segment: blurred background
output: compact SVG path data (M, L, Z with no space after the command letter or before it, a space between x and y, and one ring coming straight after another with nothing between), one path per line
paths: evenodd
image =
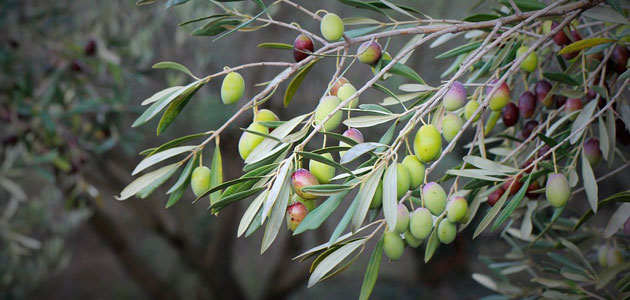
M199 91L172 126L158 138L155 134L156 121L134 129L129 126L142 110L140 102L165 87L187 84L190 80L185 74L168 70L155 70L150 67L159 61L173 61L183 64L199 77L214 73L225 67L260 61L293 61L290 52L255 47L260 42L292 43L296 33L272 26L252 33L235 33L213 43L212 37L194 37L190 33L204 22L178 26L182 22L215 13L215 7L206 1L193 0L185 4L165 9L177 0L159 1L151 5L136 6L135 0L83 1L0 0L0 139L0 299L288 299L357 298L372 245L348 271L306 290L309 262L294 262L290 258L327 240L345 208L341 207L320 230L289 239L289 231L284 231L268 252L260 256L261 231L246 239L236 239L236 227L248 202L232 205L216 217L209 214L206 203L190 203L195 196L190 191L174 206L165 210L167 184L145 199L134 198L121 202L113 199L132 179L130 172L141 159L138 152L181 136L216 129L239 107L224 107L218 96L220 81L211 82ZM430 263L423 264L423 249L407 250L401 262L383 264L372 299L421 299L426 298L475 299L491 293L471 279L471 273L487 271L477 256L501 254L508 247L493 233L472 241L469 229L450 247L441 247ZM314 108L333 71L333 60L315 66L288 109L282 108L282 91L265 104L284 120ZM458 43L454 41L436 49L419 48L407 64L434 86L441 84L439 76L451 61L435 61L432 57ZM225 181L240 176L242 164L235 148L242 128L251 122L251 113L243 117L221 136ZM421 1L400 1L436 18L462 18L469 14L468 1ZM343 17L376 16L367 10L355 10L336 1L304 1L303 5L314 11L322 7ZM288 6L270 11L276 19L297 23L316 33L320 24ZM242 71L248 86L271 79L280 69L259 68ZM356 66L345 76L353 82L362 83L371 78L366 66ZM386 96L371 90L360 97L362 103L376 103ZM249 14L258 11L254 3L228 3ZM385 128L364 132L367 141L378 140ZM392 39L389 46L395 54L408 38ZM443 165L454 165L460 153L455 152ZM393 78L388 86L395 89L403 81ZM618 192L623 183L612 181L609 186ZM255 95L255 88L249 88L245 98ZM208 166L210 156L203 156Z

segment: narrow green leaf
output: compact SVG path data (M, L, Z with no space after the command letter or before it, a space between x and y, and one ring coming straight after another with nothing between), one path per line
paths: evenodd
M363 155L380 147L387 147L387 145L382 144L378 143L368 142L367 143L363 143L355 145L342 155L340 161L341 164L345 164L350 162L354 160Z
M398 177L397 179L398 168L397 163L393 162L386 170L383 179L383 186L382 205L384 214L387 224L389 228L395 228L397 220L397 205L398 201L397 195Z
M285 107L288 107L296 92L299 87L312 67L318 60L317 59L312 61L303 67L301 69L290 82L285 92L283 102Z
M281 43L261 43L257 45L257 47L262 48L278 49L287 50L293 50L293 46L289 44Z
M160 62L153 65L152 68L157 69L170 69L179 71L185 73L194 78L197 79L197 77L186 67L178 63L174 62L164 61L166 62Z
M609 7L600 5L591 8L585 11L583 14L586 17L601 21L614 23L621 24L630 24L630 21L625 17Z
M177 168L181 165L176 163L174 164L168 165L143 175L134 180L121 191L120 196L113 196L118 200L125 200L136 194L159 178Z
M173 86L157 92L150 97L146 99L141 102L141 105L146 105L151 104L169 97L171 95L182 88L184 88L181 86Z
M571 85L578 86L581 84L574 79L563 73L556 73L546 72L542 74L544 75L543 76L548 79L554 81Z
M352 231L356 232L361 226L369 209L369 206L377 188L380 180L384 170L384 168L380 166L370 174L369 174L363 183L359 192L358 192L356 197L359 199L359 203L357 207L356 211L352 219L351 226Z
M178 189L186 183L189 179L191 175L193 169L198 163L199 156L200 155L196 154L193 158L189 160L177 181L176 182L167 192L167 194L170 194Z
M512 214L518 206L525 195L530 183L532 176L531 172L530 174L525 182L509 203L505 207L501 212L495 221L491 229L493 231L500 227Z
M160 146L156 148L154 148L145 155L148 157L165 150L170 149L181 144L191 141L203 136L205 136L209 133L199 133L197 134L196 134L180 137L163 144Z
M155 179L152 183L144 188L135 195L139 198L144 199L150 195L152 193L175 173L179 167L178 165L178 168L174 168L168 172Z
M390 73L398 75L415 81L421 84L427 85L426 84L426 83L418 73L409 67L405 65L400 63L397 63L391 67L388 71Z
M196 85L191 88L186 90L171 102L161 118L157 128L157 135L160 135L175 119L183 109L186 105L192 96L199 88L206 83L202 81L198 81Z
M265 8L259 13L257 15L242 23L237 26L229 31L225 33L224 33L213 40L214 41L216 41L232 33L241 29L250 24L260 17L262 15L267 12L267 11L271 6L267 7L263 7ZM263 3L259 1L261 0L253 0L256 2Z
M469 52L478 48L481 46L482 42L480 41L475 41L477 42L473 42L463 45L459 46L434 57L437 59L444 59L454 57L459 55L465 53Z
M211 165L211 172L210 181L211 187L215 187L223 183L223 173L222 158L220 148L218 143L217 143L214 150L213 157ZM217 191L210 194L210 205L216 202L219 198L221 194L220 190Z
M499 200L495 204L488 212L481 221L475 231L473 235L473 239L474 239L481 234L492 221L499 212L507 199L509 194L509 190L508 190L503 193L503 194Z
M214 14L216 15L212 15L198 18L186 21L179 24L178 25L178 26L182 26L186 25L200 21L217 18L230 16L230 14Z
M141 116L136 119L132 125L132 127L136 127L141 125L145 123L154 117L167 106L177 99L181 98L185 94L189 93L190 90L195 90L199 88L199 81L194 81L186 86L176 90L161 99L156 101L146 109Z
M309 152L305 152L295 151L294 153L303 157L323 163L341 170L347 173L352 177L354 178L355 176L350 169L336 162L325 157L325 156Z
M583 133L587 126L590 122L590 120L594 113L597 107L597 101L592 101L587 104L584 107L581 111L578 116L573 123L571 129L571 134L574 134L572 137L570 139L570 144L574 144L581 139ZM579 132L575 134L574 132Z
M226 197L222 197L213 204L212 203L211 209L215 212L217 212L223 208L235 202L239 201L255 194L266 188L263 187L260 187L252 189L243 191L232 194Z
M241 24L241 20L226 17L224 18L220 18L208 23L202 27L198 28L191 33L194 36L213 36L221 33L227 30L226 26L235 26Z
M264 234L261 247L261 254L265 252L271 245L277 236L281 226L286 221L284 220L289 199L290 185L290 176L279 177L277 177L281 180L281 188L273 204ZM269 195L265 202L266 205L269 201ZM290 168L290 163L285 164ZM269 194L272 195L273 187Z
M292 235L297 235L307 230L313 230L319 228L324 221L335 211L344 198L351 190L347 190L340 193L331 196L324 202L318 206L312 211L307 214L306 216L298 226Z
M245 212L242 217L237 231L237 238L243 235L250 226L250 225L255 218L261 208L263 203L267 196L267 192L265 191L257 196L250 204Z
M319 196L329 196L343 192L355 188L351 185L339 184L321 184L319 185L315 185L304 187L302 190L305 192Z
M311 275L308 281L308 287L310 288L318 282L329 272L336 266L340 263L353 252L365 243L365 239L360 239L345 245L323 259L315 269Z
M586 191L588 201L591 208L593 212L597 213L598 205L598 186L592 168L583 152L582 155L582 179L584 183L585 193Z
M384 240L383 235L379 240L374 248L367 267L365 273L362 285L361 287L359 299L362 300L368 300L376 283L382 259L382 255Z
M595 46L606 43L614 42L615 40L610 39L606 38L589 38L581 40L572 43L566 46L557 53L560 55L573 52L594 47Z
M172 148L158 153L142 160L136 167L132 172L132 175L135 175L144 170L158 163L175 156L187 152L189 152L196 148L196 146L180 146L178 147Z
M425 249L425 253L424 262L428 263L434 254L438 247L440 243L439 240L437 233L437 224L439 224L444 217L444 215L442 215L433 223L436 224L433 229L427 241L427 244Z
M480 22L494 20L500 18L500 16L491 14L485 14L481 13L483 14L477 14L469 16L463 19L462 21L469 22Z
M384 123L391 121L400 117L399 115L367 115L363 116L355 117L344 120L343 122L346 126L356 128L361 128L372 127Z
M545 8L546 6L545 4L534 0L513 0L516 5L521 11L526 12L540 10ZM511 8L511 4L510 4L509 0L499 0L500 3L510 8Z

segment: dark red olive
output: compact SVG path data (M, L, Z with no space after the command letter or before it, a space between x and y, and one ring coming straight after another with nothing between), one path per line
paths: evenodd
M612 68L616 73L620 74L626 71L627 69L627 65L628 59L630 55L627 48L623 46L619 45L616 45L611 55L610 60L612 63Z
M519 108L512 102L510 102L503 108L502 113L502 119L505 126L509 127L514 126L517 122L519 118Z
M530 118L534 115L536 108L536 100L533 93L529 91L524 91L520 96L518 100L518 108L520 113L523 118Z
M537 100L544 106L548 108L552 106L553 102L553 98L551 97L547 98L548 94L552 87L552 86L548 81L544 80L539 80L535 85L534 89L536 96Z
M565 105L565 111L567 114L581 109L583 108L583 104L581 100L578 98L568 98Z
M89 39L84 48L84 51L85 55L90 56L92 56L96 54L97 47L97 43L96 40L92 39Z
M534 159L535 158L531 157L524 163L520 166L521 169L525 169L523 170L527 173L530 173L533 169L533 163Z
M523 138L527 139L538 125L539 124L538 121L532 120L530 120L523 125L522 132Z
M546 144L545 144L539 149L538 153L538 157L544 157L541 159L546 160L552 159L551 158L552 153L549 151L551 147Z
M553 38L554 43L559 46L563 46L569 43L569 40L563 30L561 30L555 34ZM558 22L554 21L553 20L551 27L553 29L555 29L559 24Z
M539 195L538 193L533 193L533 191L540 189L540 184L537 182L539 181L533 181L528 187L526 191L526 196L531 199L536 199L540 196Z
M304 34L300 34L295 40L293 46L294 47L293 54L294 58L297 63L301 61L309 56L306 52L314 52L314 45L312 39Z
M505 191L502 187L500 187L488 195L488 203L490 206L494 206L498 201L501 197Z
M505 191L506 190L512 185L511 189L509 191L509 196L512 196L516 194L521 187L522 187L523 183L521 180L522 179L522 175L518 175L517 177L516 175L516 182L512 183L515 179L513 175L509 180L505 181L501 188L501 189Z
M566 104L567 98L566 96L558 95L554 95L554 97L553 98L556 105L556 108L559 108Z

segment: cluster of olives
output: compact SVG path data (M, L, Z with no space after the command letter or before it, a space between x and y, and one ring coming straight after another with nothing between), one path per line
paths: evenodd
M453 242L457 234L456 223L466 221L468 209L468 204L466 198L459 196L452 196L447 202L447 195L443 188L438 184L434 182L430 182L425 184L421 191L424 207L416 208L411 214L404 204L399 204L397 208L397 220L396 225L384 234L384 251L387 257L391 260L397 260L401 258L404 252L405 244L416 249L425 240L437 225L437 236L440 242L445 244L449 244Z
M304 190L305 187L330 183L335 174L335 168L327 164L314 160L309 160L309 169L300 168L292 173L291 178L291 183L293 194L291 203L287 209L286 219L288 228L293 232L308 213L316 207L315 200L319 197ZM343 133L343 136L347 137L359 143L363 143L364 139L362 134L358 129L350 128ZM330 160L334 160L330 153L326 153L322 155ZM340 141L339 146L346 146L346 143Z

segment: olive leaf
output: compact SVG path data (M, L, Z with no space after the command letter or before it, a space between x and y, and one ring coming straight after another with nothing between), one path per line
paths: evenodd
M597 107L597 101L592 101L586 104L578 116L573 123L571 129L571 134L575 134L570 138L570 143L573 144L580 140L583 132L586 128L589 123L592 116L594 112Z
M360 300L368 300L376 283L382 259L382 254L384 242L383 236L382 235L374 248L367 267L365 273L359 297Z
M283 102L285 107L288 107L296 92L299 87L312 67L318 60L317 59L312 61L303 67L301 69L290 82L285 92Z
M588 38L586 39L580 40L572 43L566 46L557 53L560 55L565 54L586 49L602 44L616 41L611 39L605 38Z
M157 69L170 69L179 71L185 73L190 76L196 79L198 79L188 68L180 64L175 62L166 61L164 62L160 62L153 65L152 68Z
M325 201L314 209L313 211L309 212L306 216L294 231L293 235L297 235L307 230L311 230L319 228L321 225L337 208L346 195L350 192L350 190L346 190L339 193L332 195Z
M132 172L132 175L135 175L149 167L155 164L175 156L187 152L189 152L196 148L196 146L180 146L163 151L156 154L148 157L142 160L136 167Z
M473 234L473 239L480 235L495 217L498 214L509 195L509 189L507 189L500 198L495 204L487 213L481 221Z
M585 154L582 152L582 177L584 184L584 186L589 204L592 210L596 213L598 208L598 186L591 166L587 159Z
M241 237L242 235L248 228L258 213L263 203L267 196L268 191L264 191L258 195L250 204L243 215L239 224L237 232L237 237Z
M281 184L280 190L276 197L273 193L274 191L275 183L265 201L265 205L267 205L271 196L275 197L269 218L269 222L267 223L263 237L261 249L261 255L266 251L276 238L281 226L284 222L284 218L289 200L290 184L290 176L278 177L283 180L279 183ZM266 214L263 209L263 218ZM291 166L287 163L288 168Z
M382 166L379 166L377 169L373 170L371 174L369 174L363 183L360 190L357 195L355 200L355 202L357 198L359 201L356 210L352 219L351 227L353 232L354 232L360 228L366 216L372 199L378 186L378 184L384 171Z
M218 142L216 144L211 165L210 187L215 187L223 183L223 171L222 158L220 148ZM217 189L217 191L210 194L210 203L211 205L217 201L221 195L221 191Z
M398 165L394 161L386 170L383 179L383 186L382 205L384 214L387 224L389 228L395 228L397 220L397 187L398 183L397 173ZM369 200L371 203L371 197Z
M180 165L178 162L174 164L168 165L143 175L134 180L121 191L120 196L114 196L118 200L125 200L129 198L148 186L156 180L161 177L165 174L171 173L173 169L177 169Z
M357 249L365 244L365 239L359 239L343 246L329 255L320 262L314 270L309 278L308 283L309 288L317 283L329 272L336 266Z

